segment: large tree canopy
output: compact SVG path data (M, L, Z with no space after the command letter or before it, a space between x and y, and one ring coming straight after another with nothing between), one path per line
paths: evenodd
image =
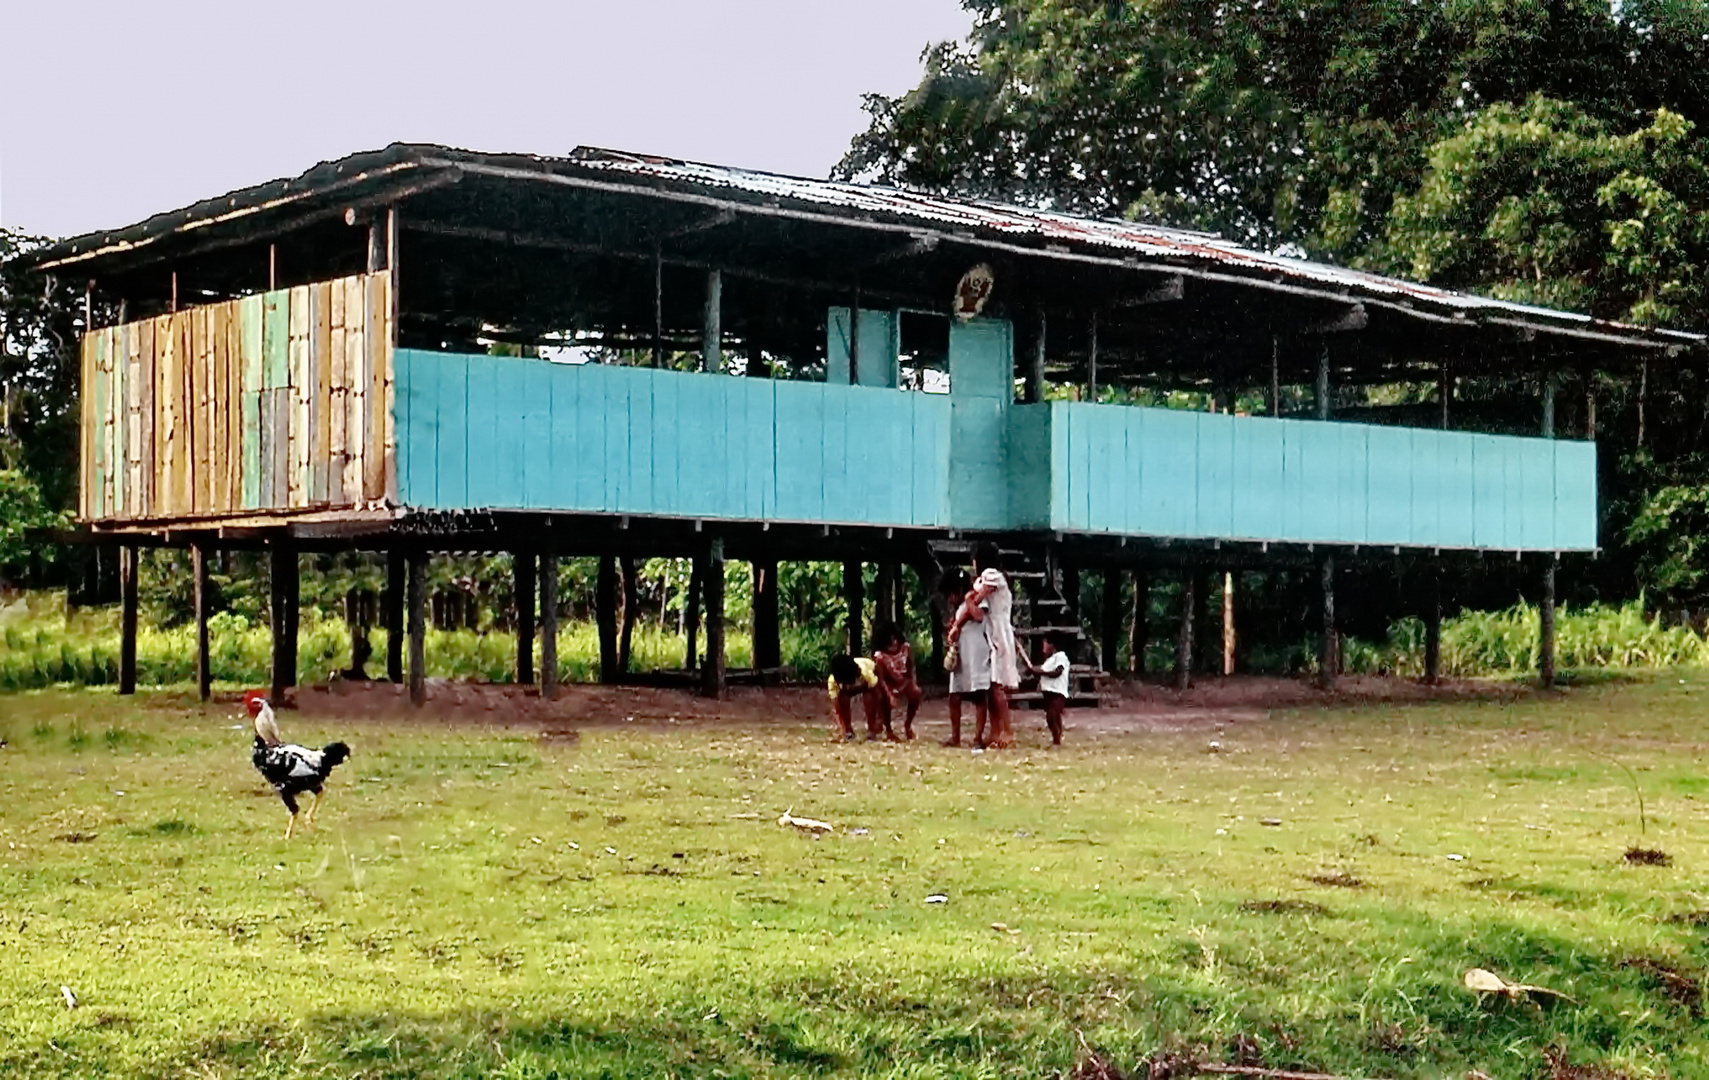
M1187 0L962 0L977 19L970 39L930 49L920 86L899 98L868 97L871 122L839 166L839 174L1106 214L1123 214L1201 228L1265 247L1293 246L1312 254L1389 266L1387 220L1396 196L1416 190L1432 161L1433 147L1494 106L1522 106L1537 95L1571 104L1583 117L1619 135L1649 124L1663 106L1700 127L1709 117L1709 85L1697 77L1709 61L1709 8L1692 0L1369 0L1234 0L1216 5Z

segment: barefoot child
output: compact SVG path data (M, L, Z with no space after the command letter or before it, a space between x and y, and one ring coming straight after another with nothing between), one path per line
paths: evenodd
M1022 653L1028 669L1040 677L1040 687L1045 708L1047 725L1051 734L1053 745L1060 745L1063 729L1063 717L1069 690L1071 662L1066 649L1066 643L1060 634L1051 634L1045 638L1042 646L1044 657L1041 663L1035 665Z
M923 699L923 693L919 685L911 647L897 626L886 621L875 626L873 641L880 647L873 657L884 693L878 707L887 737L896 740L893 725L893 711L899 704L906 703L904 734L906 739L914 740L913 722Z
M833 737L845 742L854 740L851 712L852 701L861 700L869 741L877 738L878 728L878 701L884 697L884 692L880 685L877 665L873 660L841 654L833 657L830 663L831 674L827 684L828 695L838 728Z

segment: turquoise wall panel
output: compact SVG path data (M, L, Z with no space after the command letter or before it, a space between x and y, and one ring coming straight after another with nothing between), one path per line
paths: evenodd
M1175 410L1054 403L1051 422L1041 434L1037 424L1011 425L1011 440L1053 439L1050 529L1158 536L1438 547L1582 550L1596 546L1595 450L1592 444L1365 425L1236 417ZM1012 442L1011 459L1030 452Z
M998 394L932 395L871 388L402 350L397 355L398 479L402 503L423 509L512 508L968 529L1046 529L1175 537L1535 550L1594 548L1598 526L1594 444L1363 425L1234 417L1173 410L1061 403L1015 406ZM979 348L987 348L985 374L999 373L1008 331L976 325L961 354L974 389L1000 389L1002 378L979 379Z

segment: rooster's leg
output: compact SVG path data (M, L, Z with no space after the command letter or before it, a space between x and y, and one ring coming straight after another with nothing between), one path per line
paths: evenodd
M285 838L288 842L292 838L297 817L294 810L289 818Z
M313 799L307 813L307 818L305 824L310 827L314 827L316 812L323 793L320 791L313 792Z

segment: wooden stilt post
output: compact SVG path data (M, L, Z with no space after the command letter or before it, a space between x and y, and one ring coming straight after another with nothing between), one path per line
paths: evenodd
M849 654L858 657L864 653L864 584L862 562L857 561L845 561L843 571L843 589L847 613L846 618L847 646Z
M1321 623L1320 628L1318 685L1323 689L1331 690L1335 688L1339 666L1339 649L1335 610L1335 558L1332 552L1326 550L1319 554L1320 604Z
M1440 414L1439 425L1444 431L1450 427L1450 406L1453 398L1455 381L1448 361L1441 361L1438 370L1438 394Z
M1100 667L1106 672L1114 673L1118 671L1120 638L1122 627L1122 570L1118 566L1106 564L1103 573L1101 605L1101 642Z
M1428 685L1438 685L1440 681L1440 654L1442 611L1442 573L1439 561L1432 559L1428 572L1427 595L1425 605L1425 659L1424 682Z
M1094 312L1090 317L1088 358L1088 386L1087 401L1096 402L1098 397L1098 387L1097 382L1098 372L1099 330L1098 314Z
M556 552L542 552L539 558L540 624L540 683L542 698L552 700L558 696L559 676L557 641L558 617L558 560Z
M270 543L270 618L272 633L272 699L275 704L283 702L289 690L295 683L296 636L292 607L298 588L298 562L295 548L287 537L281 536Z
M404 593L405 639L407 643L405 672L409 701L414 706L424 705L426 697L425 682L426 587L427 557L424 552L410 551L405 554L405 586Z
M721 272L715 269L707 272L703 328L702 371L717 373L722 369L721 345L722 285Z
M121 631L119 677L119 692L122 696L135 694L137 678L136 645L138 625L138 548L134 545L124 545L119 550L119 566L121 613Z
M601 682L607 685L617 683L619 676L618 656L617 597L618 587L615 557L604 555L599 558L595 594L596 620L599 639Z
M1191 568L1184 568L1181 574L1181 594L1176 649L1175 684L1178 691L1187 689L1191 686L1194 637L1194 616L1196 608L1195 589L1198 572Z
M696 554L691 561L691 573L687 596L685 600L686 609L684 613L686 644L684 667L690 671L696 670L699 662L698 640L701 618L701 599L705 573L703 556Z
M196 676L199 700L206 702L211 698L210 648L208 621L209 617L208 570L205 546L199 542L192 544L193 607L196 626Z
M621 584L621 619L618 649L618 668L621 676L627 676L631 670L633 632L638 613L638 573L636 561L632 556L624 555L619 561Z
M1044 377L1047 347L1047 317L1043 310L1039 309L1036 314L1035 333L1032 350L1026 374L1026 400L1032 404L1044 401Z
M1213 644L1219 635L1217 620L1212 620L1210 610L1212 599L1212 575L1208 569L1201 567L1194 570L1193 594L1196 602L1194 617L1195 633L1192 656L1197 672L1213 673L1218 669L1217 650Z
M753 663L756 669L772 669L781 666L781 650L779 628L778 587L778 562L774 559L755 560L751 565L753 585L752 600Z
M387 679L396 685L404 682L404 647L407 634L405 622L406 561L404 552L393 547L386 552L387 570L385 605L385 626L387 633L387 657L386 661Z
M518 685L529 685L535 682L534 646L538 584L536 570L537 564L534 552L513 552L513 593L515 598L517 650L515 679Z
M1320 420L1330 420L1333 413L1329 346L1324 342L1319 351L1315 393L1316 416Z
M893 560L885 559L878 562L874 614L874 623L885 621L894 622L896 607L896 590L898 574L898 564ZM883 644L875 639L871 644L874 649L882 648Z
M1081 622L1080 583L1079 566L1065 561L1061 567L1062 592L1067 605L1065 611L1068 617L1070 625L1077 625Z
M1269 397L1269 412L1272 417L1279 417L1281 413L1279 361L1279 336L1272 334L1272 352L1270 370Z
M716 699L724 696L726 667L725 630L725 581L724 542L722 536L714 534L707 545L705 579L704 583L706 643L706 660L702 672L702 691L705 696Z
M1555 618L1557 555L1547 552L1542 584L1542 593L1539 604L1539 678L1543 688L1552 688L1556 681L1556 622ZM1553 440L1555 433L1555 410L1557 383L1556 374L1552 370L1545 375L1542 399L1542 437Z
M1146 654L1149 642L1149 630L1150 578L1146 566L1136 566L1133 571L1132 609L1130 619L1130 670L1137 677L1145 676L1147 669Z
M1223 576L1222 599L1222 673L1225 677L1234 675L1236 666L1237 642L1235 616L1235 578L1233 572L1225 572Z

